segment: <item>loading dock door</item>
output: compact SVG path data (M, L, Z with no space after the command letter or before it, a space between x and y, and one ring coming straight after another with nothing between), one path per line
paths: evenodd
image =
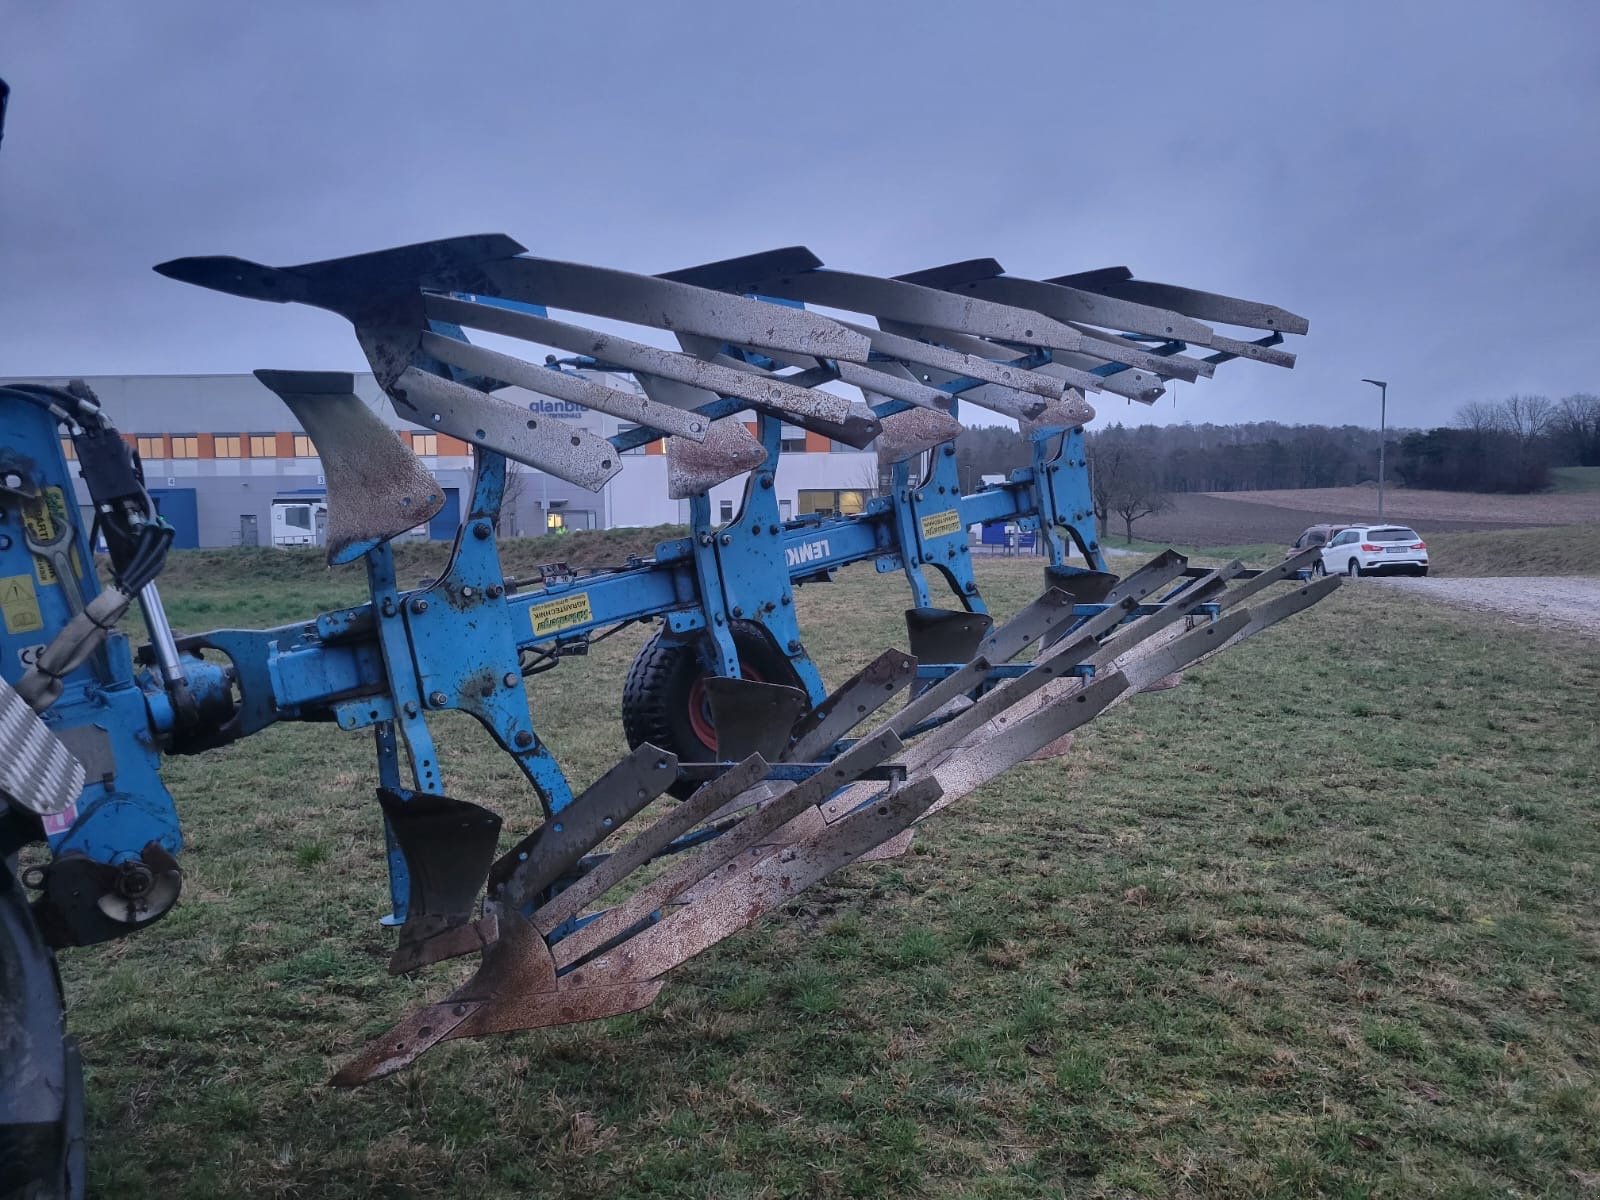
M190 549L199 547L196 488L148 488L149 493L158 513L174 528L173 549Z
M460 522L459 488L444 488L444 506L429 522L428 535L431 540L449 540L454 538Z

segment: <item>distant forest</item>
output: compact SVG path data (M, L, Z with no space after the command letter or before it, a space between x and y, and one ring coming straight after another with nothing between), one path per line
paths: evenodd
M1121 477L1116 490L1160 495L1189 492L1338 487L1377 479L1378 431L1357 426L1287 425L1273 421L1227 425L1207 424L1129 427L1120 423L1088 433L1089 453L1105 474ZM1553 466L1600 466L1600 396L1580 394L1557 401L1535 396L1514 396L1498 402L1474 402L1461 409L1452 425L1429 429L1389 429L1386 444L1386 476L1394 482L1417 487L1464 491L1531 492L1550 487ZM963 486L970 489L982 474L1004 474L1028 464L1027 444L1015 429L986 426L965 428L956 445Z

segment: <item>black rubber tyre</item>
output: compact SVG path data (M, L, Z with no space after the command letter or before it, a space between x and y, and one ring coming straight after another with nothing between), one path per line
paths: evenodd
M81 1200L85 1193L84 1117L82 1071L75 1040L64 1035L61 996L53 956L39 936L22 889L7 861L0 857L0 1046L5 1050L0 1056L0 1196L18 1196L33 1200Z
M1429 572L1429 568L1426 566L1422 566L1416 570L1416 575L1420 577L1426 577Z
M1347 565L1346 575L1350 577L1357 577L1363 574L1357 559L1350 559Z
M703 712L697 719L691 712L697 684L706 674L696 641L668 637L665 630L658 630L636 655L626 678L622 700L622 717L625 739L631 749L647 742L677 755L682 762L714 761L716 748L695 728L706 729L709 723ZM778 650L759 626L749 622L735 622L731 630L744 677L796 687L803 686L787 657ZM673 794L683 796L693 790L692 785L674 784Z
M1321 560L1317 559L1312 564L1310 568L1310 573L1313 578L1324 576L1326 573L1325 568Z

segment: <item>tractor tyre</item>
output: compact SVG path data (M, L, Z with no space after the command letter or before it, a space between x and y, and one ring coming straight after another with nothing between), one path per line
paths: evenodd
M39 934L22 887L8 861L0 857L0 1196L18 1196L33 1200L81 1200L85 1193L84 1094L81 1062L75 1040L64 1033L62 996L54 957Z
M656 632L637 654L627 674L622 700L622 717L625 739L631 749L647 742L676 755L683 762L703 762L716 760L715 730L703 684L707 674L697 640L668 637L664 629ZM737 621L730 627L743 678L804 688L788 658L777 649L757 624ZM692 783L678 782L670 789L674 795L685 797L695 789Z

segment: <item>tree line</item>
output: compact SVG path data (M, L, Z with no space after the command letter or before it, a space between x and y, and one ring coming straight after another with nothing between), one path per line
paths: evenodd
M1350 486L1377 480L1378 432L1361 426L1251 422L1238 424L1114 425L1089 432L1086 439L1093 459L1115 458L1119 473L1139 475L1140 490L1161 494ZM1496 402L1476 402L1462 407L1453 425L1426 430L1397 428L1386 431L1386 477L1403 485L1451 490L1527 492L1550 486L1550 468L1569 465L1600 466L1600 396L1579 394L1557 401L1535 396L1515 396ZM963 489L974 490L983 475L1005 474L1029 464L1028 444L1016 429L997 425L965 428L956 445Z

